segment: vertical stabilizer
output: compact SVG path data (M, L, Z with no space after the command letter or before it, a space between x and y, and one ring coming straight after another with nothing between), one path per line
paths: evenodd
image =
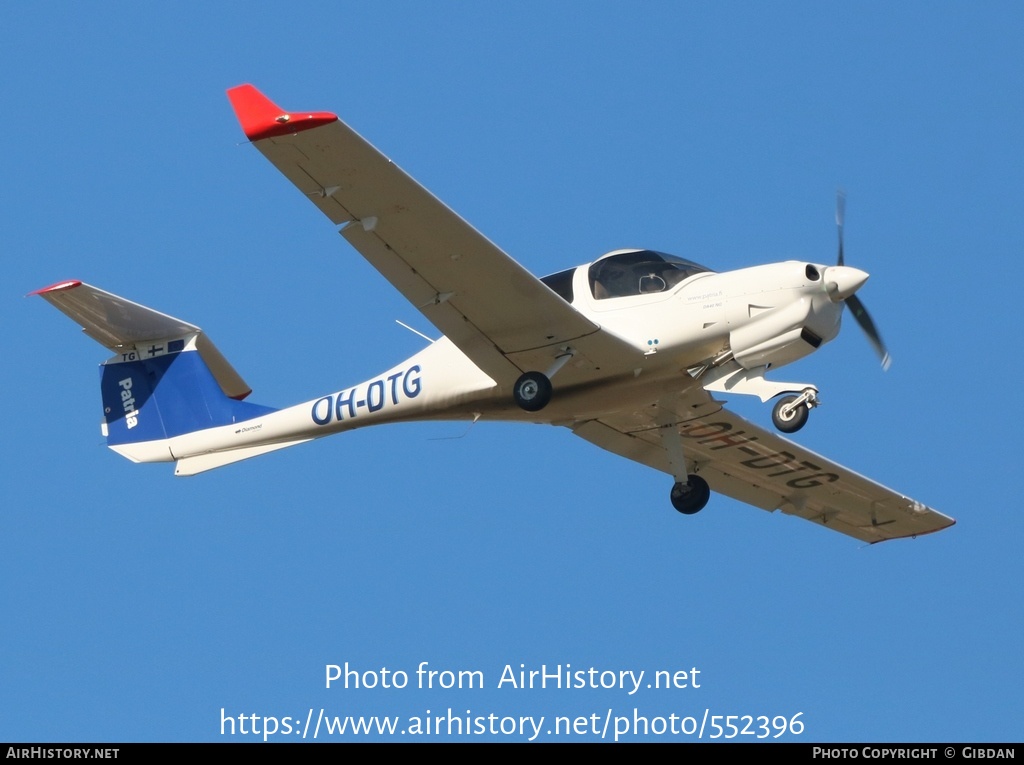
M272 412L272 408L234 400L224 393L196 346L196 336L152 343L148 358L138 358L139 352L118 355L104 363L100 369L104 419L104 431L109 447L168 439L195 431L240 422Z

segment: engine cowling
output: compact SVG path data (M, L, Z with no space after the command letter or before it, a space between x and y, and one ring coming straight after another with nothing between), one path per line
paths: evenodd
M804 298L778 309L767 310L730 332L730 347L735 359L743 368L750 369L765 366L782 366L810 354L822 344L823 337L806 326L812 307L810 298Z

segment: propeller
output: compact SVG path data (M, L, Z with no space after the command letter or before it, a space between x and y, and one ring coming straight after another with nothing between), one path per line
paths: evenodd
M863 303L855 294L851 294L842 299L844 303L848 306L853 316L865 334L876 353L880 359L883 370L888 370L892 360L875 324ZM836 210L836 221L838 236L838 247L837 266L844 267L844 231L846 196L845 192L841 189L837 191Z
M844 190L837 190L836 209L835 215L838 235L838 252L837 265L844 266L844 223L845 217L846 195Z

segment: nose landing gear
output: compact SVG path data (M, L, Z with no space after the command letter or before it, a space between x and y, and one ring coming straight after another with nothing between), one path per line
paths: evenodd
M809 417L810 409L820 404L815 389L807 388L799 395L793 395L785 396L776 403L772 412L773 423L778 430L785 433L794 433L800 430L806 423Z
M741 368L733 360L707 371L702 379L705 391L755 395L763 402L784 394L789 394L777 402L772 413L772 419L776 428L785 433L793 433L799 430L807 423L809 410L819 405L818 391L812 384L804 383L770 381L765 379L766 366L749 370Z

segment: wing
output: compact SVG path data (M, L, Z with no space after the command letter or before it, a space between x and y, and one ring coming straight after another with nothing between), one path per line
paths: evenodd
M672 473L659 428L677 427L682 439L688 470L702 476L714 491L769 511L782 510L869 543L930 533L952 526L956 521L942 514L727 411L702 390L695 390L664 400L646 410L588 421L572 428L577 435L603 448L666 473Z
M587 366L600 366L600 361L629 353L628 345L605 333L415 181L332 113L286 113L249 84L228 90L228 95L247 138L333 222L343 226L341 234L475 364L499 384L511 383L522 371L547 369L556 354L552 351L570 344L586 358L588 351L598 360ZM571 372L559 375L562 383L576 383Z

